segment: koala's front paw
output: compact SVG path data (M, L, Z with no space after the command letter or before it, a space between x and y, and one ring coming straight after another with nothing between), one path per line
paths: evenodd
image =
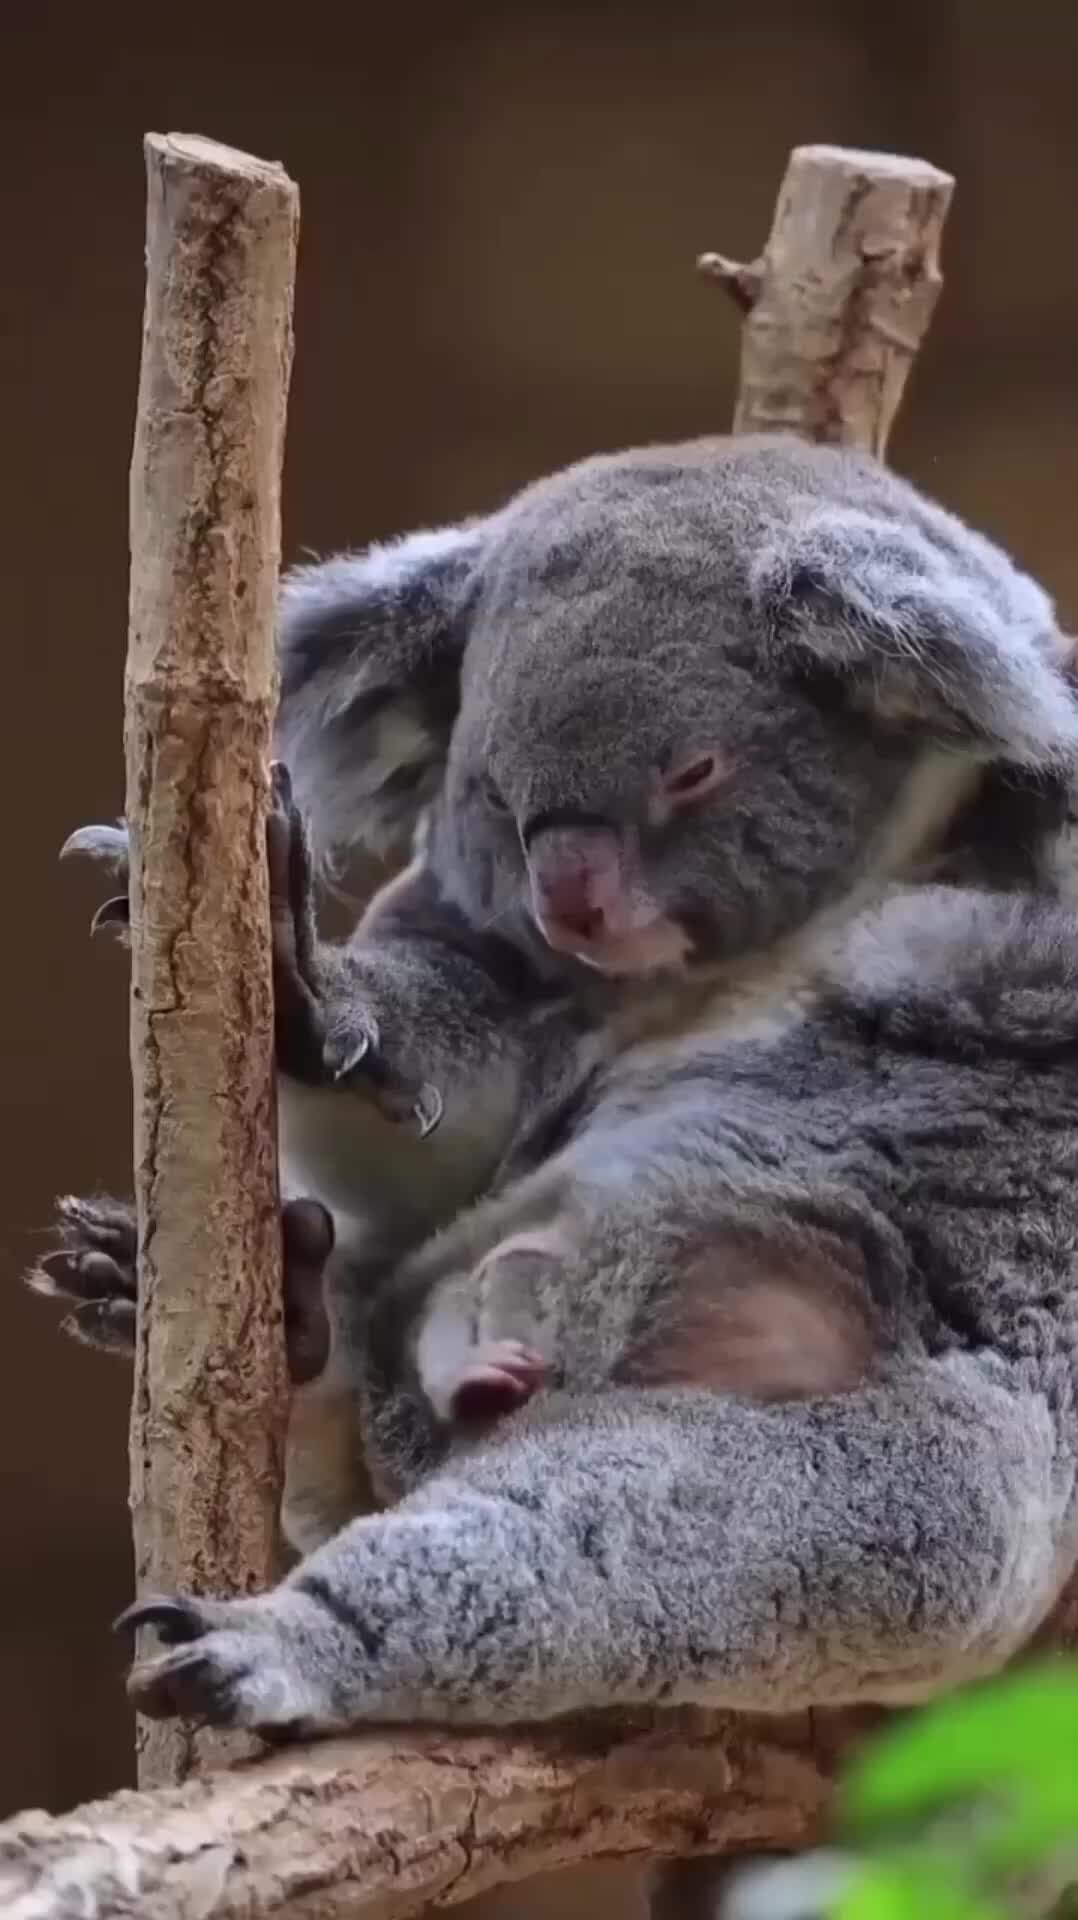
M105 1198L86 1200L68 1196L57 1203L60 1246L43 1256L26 1276L26 1282L37 1294L75 1302L72 1312L61 1322L62 1330L87 1345L105 1351L132 1356L135 1344L137 1235L134 1206Z
M176 1597L149 1597L131 1606L115 1624L119 1632L152 1626L169 1652L135 1663L128 1677L127 1695L139 1712L156 1720L180 1716L220 1727L302 1736L330 1730L342 1724L325 1687L306 1670L319 1667L319 1639L325 1624L300 1596L278 1594L231 1602L216 1602Z
M314 888L309 842L301 815L294 804L288 771L280 762L273 767L271 806L267 833L273 949L277 1061L283 1073L308 1084L341 1087L369 1100L388 1121L415 1124L424 1138L441 1119L442 1101L436 1089L401 1072L386 1055L377 1017L365 1001L362 987L336 952L319 958L313 902Z

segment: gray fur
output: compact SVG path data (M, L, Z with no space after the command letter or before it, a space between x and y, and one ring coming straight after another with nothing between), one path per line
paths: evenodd
M1046 884L1078 732L1051 603L1000 553L867 459L784 441L742 440L596 459L527 491L492 519L305 573L284 597L281 741L323 850L401 835L428 813L412 873L338 953L313 942L303 900L278 903L278 969L295 987L281 1129L295 1169L333 1209L346 1251L366 1264L320 1390L361 1416L380 1491L411 1487L398 1513L349 1524L272 1595L230 1606L166 1602L151 1616L186 1646L139 1683L156 1711L194 1702L223 1720L330 1727L361 1718L541 1719L574 1706L691 1698L754 1707L913 1696L997 1663L1040 1619L1073 1556L1067 1213L1071 1152L1069 920L1009 921L1006 902L920 893L913 919L940 930L935 961L889 985L876 961L850 960L816 999L747 1023L746 997L775 998L883 883L941 857L970 881L990 851L970 820L994 780L1029 803L1006 884ZM826 1339L831 1309L864 1376L847 1391L763 1397L654 1374L725 1285L721 1258L706 1288L678 1280L723 1234L783 1262L813 1235L841 1269L835 1301L807 1302ZM537 1301L555 1381L491 1434L463 1441L434 1418L415 1368L424 1315L510 1233L556 1225L570 1250L543 1267ZM694 943L690 970L674 978L611 980L548 951L529 912L529 859L546 817L601 816L631 845L649 895ZM648 798L668 756L717 749L730 764L729 789L670 829L654 827ZM395 1123L424 1084L438 1088L443 1121L427 1140ZM1028 1126L1001 1126L1023 1094L1028 1035L1042 1038ZM959 1002L971 1027L965 1048L941 1063L939 1035ZM992 970L997 949L1023 982L1022 1022ZM912 937L902 918L886 925L885 951Z
M559 1155L416 1255L413 1274L426 1285L536 1219L562 1221L575 1251L549 1271L548 1302L560 1314L559 1383L484 1437L441 1460L391 1461L415 1486L393 1513L352 1523L265 1597L231 1603L160 1602L136 1609L173 1647L135 1675L135 1697L152 1712L201 1709L221 1723L330 1729L363 1720L524 1721L591 1707L684 1702L773 1711L864 1700L903 1703L995 1669L1025 1642L1057 1598L1078 1549L1075 1263L1078 1167L1078 920L1057 906L934 889L891 900L820 983L817 1000L750 1036L716 1036L665 1083L652 1065L614 1064ZM824 1232L846 1251L879 1336L867 1378L850 1392L770 1405L702 1386L638 1386L641 1356L679 1326L688 1261L717 1249L706 1304L722 1300L725 1237L748 1229L776 1248L787 1233ZM937 1014L953 995L961 1013L953 1046L945 1049ZM376 1444L399 1419L373 1425Z
M316 838L329 852L383 839L387 813L401 833L448 777L434 827L441 881L473 921L531 938L518 924L521 854L513 828L543 810L576 806L636 824L649 765L692 739L720 743L734 763L735 783L723 805L649 853L664 894L723 898L723 950L757 939L756 914L765 893L775 914L801 918L805 894L849 873L854 817L886 808L916 746L932 738L1028 773L1057 771L1073 751L1076 720L1057 662L1063 644L1048 596L994 547L867 457L784 439L747 438L597 457L526 490L490 519L397 545L388 579L385 549L301 572L284 592L281 746ZM760 856L746 843L740 821L767 822ZM483 801L490 778L511 809L492 819ZM422 763L423 781L409 795L408 776Z

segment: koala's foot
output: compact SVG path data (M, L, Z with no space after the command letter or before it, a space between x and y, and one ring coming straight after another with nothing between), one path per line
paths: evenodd
M117 1632L152 1626L168 1652L134 1664L127 1681L128 1697L139 1712L158 1719L180 1716L220 1727L300 1737L331 1730L345 1723L333 1704L330 1688L309 1673L324 1663L328 1674L332 1673L331 1645L321 1646L327 1635L326 1612L301 1594L282 1591L248 1600L216 1602L184 1598L149 1597L131 1606L116 1623Z
M64 1332L97 1350L132 1355L135 1341L137 1236L135 1213L131 1204L104 1198L89 1200L66 1197L57 1203L59 1248L44 1255L26 1276L27 1284L38 1294L75 1303L61 1325Z
M414 1124L423 1138L441 1119L442 1101L436 1089L399 1073L385 1055L377 1018L364 1001L362 985L351 977L340 954L320 954L315 930L313 870L304 822L294 804L288 771L280 762L273 767L271 805L267 834L273 947L277 1060L283 1072L306 1084L339 1086L366 1098L391 1122Z
M544 1356L518 1341L508 1340L486 1342L477 1347L469 1362L449 1386L447 1412L451 1423L465 1425L491 1422L512 1412L527 1402L543 1383L549 1372Z

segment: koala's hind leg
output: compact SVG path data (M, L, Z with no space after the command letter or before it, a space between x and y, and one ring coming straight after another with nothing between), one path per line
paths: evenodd
M218 1725L328 1732L366 1721L506 1725L613 1707L688 1703L751 1712L790 1712L813 1706L908 1703L1000 1669L1045 1617L1073 1560L1073 1448L1042 1397L965 1355L905 1359L887 1382L830 1399L767 1406L701 1391L631 1390L543 1397L473 1450L456 1455L389 1513L351 1523L267 1594L236 1600L149 1596L129 1612L127 1625L157 1625L166 1651L135 1669L129 1691L144 1713L197 1715Z

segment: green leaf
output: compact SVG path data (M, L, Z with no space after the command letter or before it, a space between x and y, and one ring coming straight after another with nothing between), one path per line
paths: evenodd
M975 1896L940 1870L940 1863L924 1860L872 1865L853 1882L836 1905L833 1920L1001 1920L996 1908Z
M1038 1668L1029 1668L929 1706L892 1729L862 1756L839 1795L840 1819L853 1832L907 1821L964 1798L1001 1793L1032 1808L1040 1800L1055 1818L1071 1817L1069 1809L1078 1743L1078 1665L1060 1660Z

